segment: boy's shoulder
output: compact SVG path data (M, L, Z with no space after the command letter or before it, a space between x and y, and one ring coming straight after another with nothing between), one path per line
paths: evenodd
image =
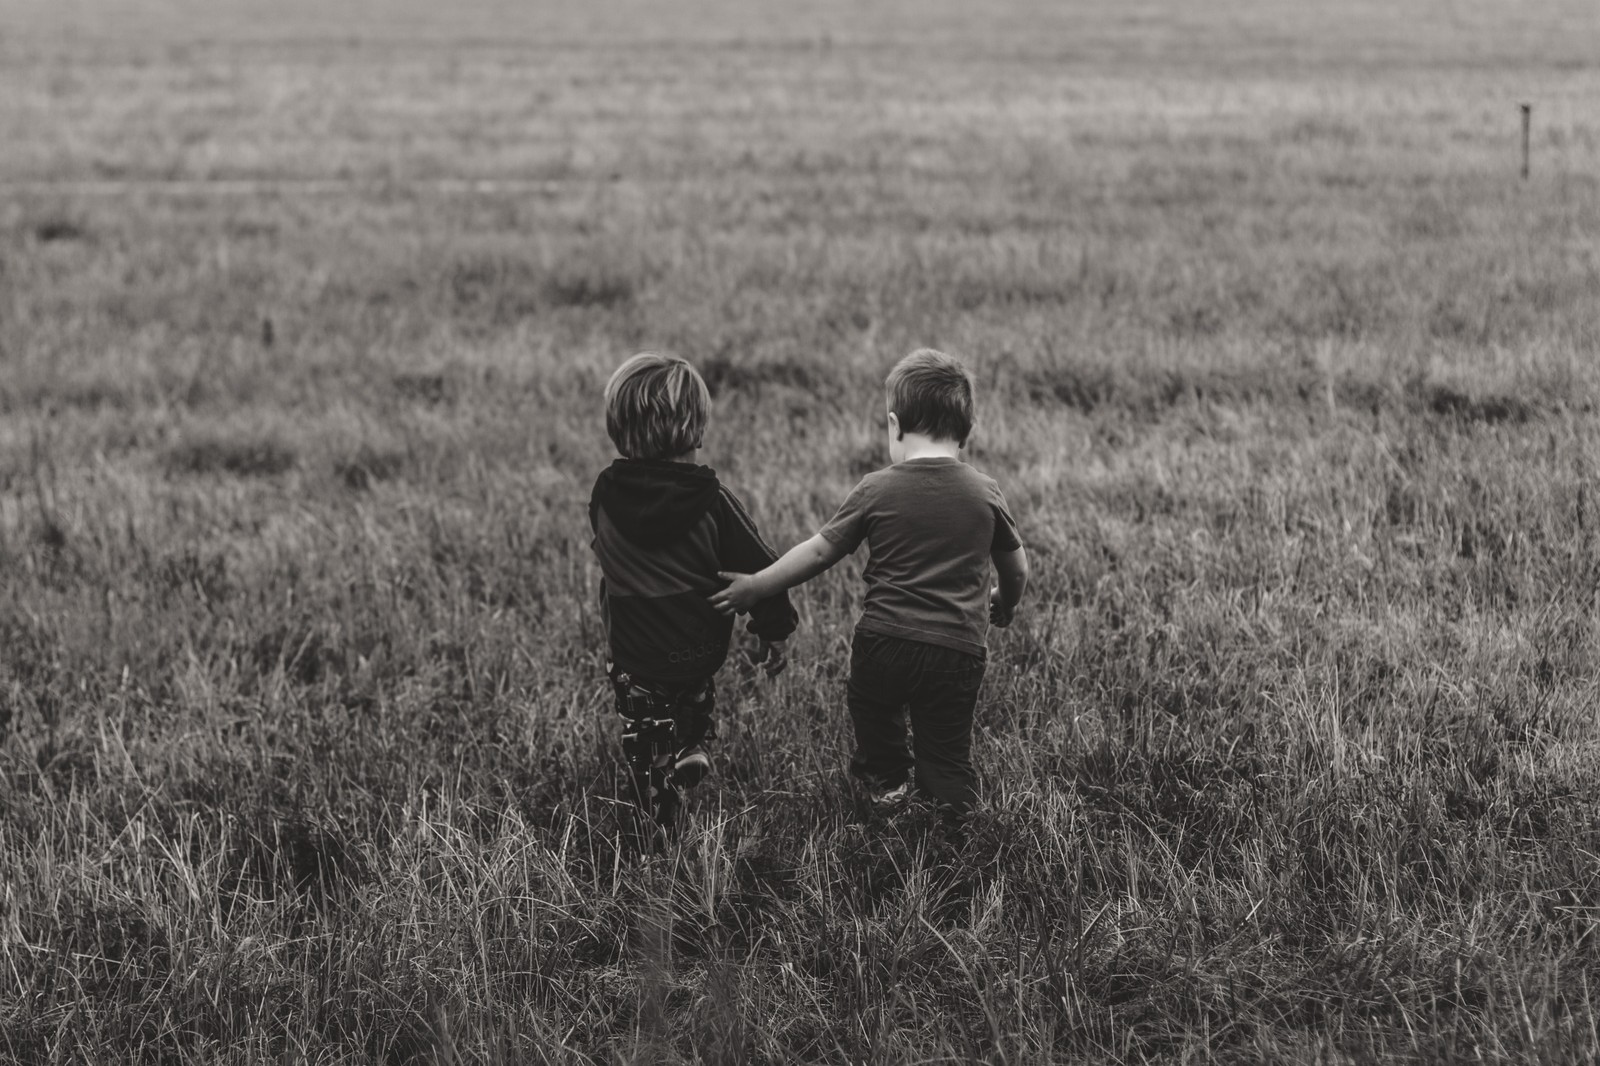
M859 484L865 487L902 487L909 491L923 491L936 483L943 492L951 488L990 491L997 491L999 487L995 480L983 472L960 460L936 463L913 460L885 467L865 475Z
M874 470L862 476L842 507L847 512L868 516L883 511L906 515L919 515L927 519L936 519L951 506L1004 506L1004 497L997 483L990 477L962 462L938 463L923 463L913 460Z
M754 524L748 509L740 495L736 492L725 482L719 481L717 487L718 499L722 510L729 513L737 519L753 528Z

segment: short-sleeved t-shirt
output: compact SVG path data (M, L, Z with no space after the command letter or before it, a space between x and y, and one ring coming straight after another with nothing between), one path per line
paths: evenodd
M934 457L908 460L864 476L819 534L849 554L865 541L870 552L864 573L867 590L859 630L939 645L979 656L986 655L991 553L1014 551L1022 544L998 484L956 458Z

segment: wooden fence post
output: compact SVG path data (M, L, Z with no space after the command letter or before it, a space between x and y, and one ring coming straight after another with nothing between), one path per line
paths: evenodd
M1523 102L1520 106L1521 114L1521 136L1522 156L1521 177L1525 180L1530 176L1530 144L1531 104Z

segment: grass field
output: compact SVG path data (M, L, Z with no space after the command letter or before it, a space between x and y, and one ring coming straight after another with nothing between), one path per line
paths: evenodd
M1600 17L1589 2L1233 3L595 3L536 12L508 3L214 3L11 0L0 14L0 1060L23 1062L999 1062L1563 1063L1600 1055L1600 499ZM922 344L965 355L982 389L970 461L1004 486L1030 548L1035 583L1013 629L994 633L976 748L987 804L969 841L946 840L927 811L873 815L845 782L844 654L861 593L855 561L802 590L793 667L774 684L729 667L716 777L696 795L683 841L661 856L623 849L585 502L609 456L599 392L612 366L644 346L693 358L717 395L705 453L781 548L812 532L862 473L886 462L879 422L886 367ZM1532 176L1520 179L1519 103L1533 104Z

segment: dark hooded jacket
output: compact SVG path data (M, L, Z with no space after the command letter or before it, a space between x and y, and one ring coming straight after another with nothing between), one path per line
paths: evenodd
M643 679L677 682L710 676L725 662L734 621L712 608L707 598L723 585L717 571L756 572L776 560L776 553L762 540L745 508L708 467L670 461L617 459L596 479L589 510L594 549L602 567L602 607L613 664ZM757 603L750 613L749 632L769 642L788 638L797 626L797 616L785 592Z

